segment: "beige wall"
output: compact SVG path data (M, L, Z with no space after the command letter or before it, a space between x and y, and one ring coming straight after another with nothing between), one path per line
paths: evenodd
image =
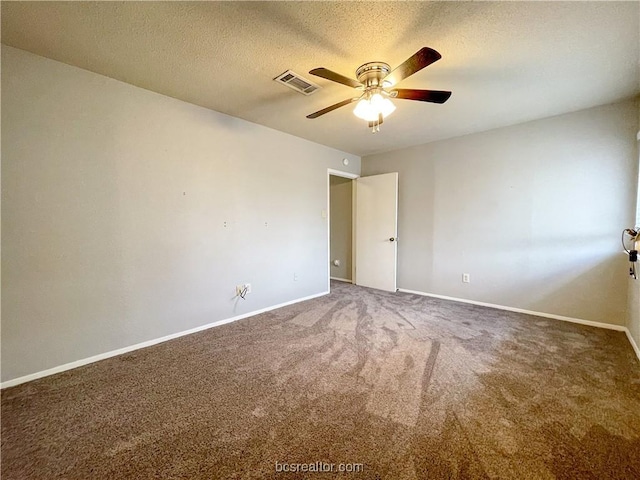
M12 48L2 47L2 376L3 381L321 292L327 291L327 222L322 213L327 207L327 168L345 169L341 159L350 158L349 171L359 173L358 157ZM253 291L245 301L235 298L235 284L251 282Z
M638 162L635 137L638 126L637 106L633 101L591 109L508 127L363 158L362 175L399 171L399 288L414 290L583 319L621 325L627 322L627 265L620 246L620 234L623 228L633 223ZM462 273L471 274L471 283L461 283Z
M330 175L330 258L331 262L330 271L330 276L336 278L350 280L352 279L352 187L353 182L351 179ZM333 264L334 260L340 260L340 267Z

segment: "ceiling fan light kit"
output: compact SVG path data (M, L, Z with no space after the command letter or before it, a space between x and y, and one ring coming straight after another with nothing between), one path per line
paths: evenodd
M438 52L428 47L424 47L392 71L388 64L381 62L369 62L362 65L356 70L357 81L322 67L311 70L309 73L363 91L362 96L345 100L308 115L307 118L314 119L329 112L353 102L357 102L353 113L358 117L366 121L374 133L378 131L385 118L393 112L396 108L390 98L394 98L437 103L445 103L452 94L448 91L405 89L387 90L399 82L441 58Z
M380 113L384 119L393 112L396 108L392 101L388 98L385 98L379 91L372 94L364 96L359 100L353 112L358 117L369 122L378 120Z

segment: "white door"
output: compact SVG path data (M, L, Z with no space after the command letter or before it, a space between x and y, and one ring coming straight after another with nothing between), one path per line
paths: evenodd
M397 222L398 172L358 178L354 184L356 188L355 243L355 261L356 269L355 274L356 284L363 286L394 292L396 291L397 247Z

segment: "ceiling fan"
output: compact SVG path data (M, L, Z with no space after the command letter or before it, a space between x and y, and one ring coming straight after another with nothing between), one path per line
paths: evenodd
M369 62L362 65L356 70L357 81L322 67L313 69L308 73L363 91L362 95L342 101L311 114L306 118L313 119L353 102L358 102L354 110L354 114L366 121L374 133L379 130L379 125L383 123L384 118L393 112L396 108L390 98L394 98L436 103L445 103L451 95L450 91L410 89L397 89L389 90L401 81L440 59L441 55L436 51L428 47L424 47L392 71L387 63L379 62Z

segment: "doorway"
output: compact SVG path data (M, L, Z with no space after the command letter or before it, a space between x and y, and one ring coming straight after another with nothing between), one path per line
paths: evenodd
M327 182L327 201L328 213L327 217L328 245L327 265L328 269L328 283L327 292L331 290L331 280L348 282L367 287L393 292L397 291L396 284L397 262L397 242L398 173L394 172L363 177L355 174L328 169Z
M353 179L341 176L330 174L329 179L329 274L330 280L335 280L352 283L354 279L353 272L353 197L354 193L353 184Z

